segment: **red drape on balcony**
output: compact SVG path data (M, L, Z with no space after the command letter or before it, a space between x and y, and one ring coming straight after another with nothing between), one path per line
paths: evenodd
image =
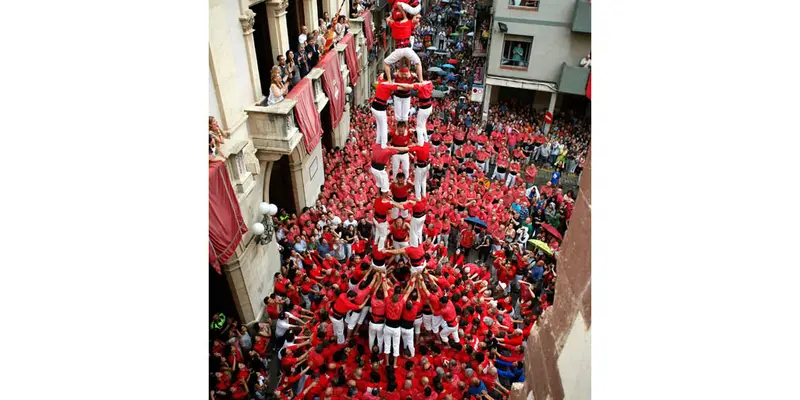
M587 83L586 90L586 97L590 99L591 99L591 72L590 72Z
M357 53L355 47L355 41L354 37L352 33L347 33L340 42L346 45L345 54L345 60L349 71L349 75L351 85L356 85L359 74L359 69L358 58Z
M221 265L228 261L241 241L243 234L247 232L247 228L243 220L236 195L231 185L228 171L223 161L209 162L209 263L221 274Z
M320 118L314 102L312 83L310 79L304 78L294 87L286 97L298 101L294 109L297 122L300 130L303 136L303 141L308 155L315 149L319 142L322 134L322 130Z
M322 76L322 85L325 92L329 99L330 114L333 128L337 127L342 118L345 105L345 87L343 79L341 75L339 60L337 51L333 50L324 56L320 61L318 67L323 68L324 72Z
M372 16L370 11L365 11L361 14L364 20L364 29L363 31L366 39L366 43L368 50L371 50L374 44L374 40L372 28Z

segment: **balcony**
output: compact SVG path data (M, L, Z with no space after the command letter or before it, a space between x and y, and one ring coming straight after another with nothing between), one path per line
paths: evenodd
M590 69L570 66L563 62L561 75L558 86L558 92L585 96Z
M591 3L587 0L578 0L576 4L573 21L572 28L572 32L587 33L591 33Z

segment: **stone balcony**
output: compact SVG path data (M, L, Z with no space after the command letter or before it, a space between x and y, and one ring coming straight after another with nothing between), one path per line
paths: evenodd
M562 65L562 70L558 85L558 92L579 95L585 95L590 69L573 66L569 66L565 61Z
M572 28L572 32L587 33L591 33L591 3L587 0L578 0L576 3L573 19Z
M261 102L245 108L248 115L247 123L250 135L256 150L283 155L291 154L303 137L296 122L294 111L296 101L292 99L286 99L273 105L265 106L266 100L262 98ZM304 79L312 79L312 84L315 104L319 113L324 108L328 101L322 89L321 82L322 70L314 67Z

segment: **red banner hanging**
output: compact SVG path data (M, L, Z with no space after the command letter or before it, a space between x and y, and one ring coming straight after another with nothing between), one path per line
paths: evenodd
M293 99L297 101L294 109L297 122L300 130L302 134L307 153L310 154L316 147L319 143L322 133L321 121L314 101L312 84L311 80L307 78L303 78L290 92L286 97L288 99Z
M590 72L587 83L586 90L586 97L590 99L591 101L591 72Z
M228 171L223 161L209 162L209 263L221 274L221 265L228 261L241 241L243 234L247 232L247 228L243 220L236 195L231 184Z
M337 127L342 118L345 105L345 87L343 79L341 75L339 60L337 51L333 50L324 56L320 61L318 67L324 70L322 77L322 86L329 100L329 107L332 125L333 129Z
M356 85L360 73L359 70L358 58L355 46L355 41L354 37L352 33L348 33L348 34L344 36L340 43L341 43L346 45L345 54L345 59L349 72L349 76L351 85Z
M371 12L367 10L367 11L362 12L362 16L364 20L364 27L363 31L366 39L367 50L371 50L374 44L374 40L372 28L372 17Z

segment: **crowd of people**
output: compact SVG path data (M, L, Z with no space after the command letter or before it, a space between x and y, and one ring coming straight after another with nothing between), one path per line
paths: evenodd
M440 98L432 95L438 75L427 72L430 67L446 60L431 54L419 58L423 72L421 78L409 57L402 56L380 76L371 103L352 107L351 132L343 148L325 149L323 163L327 179L315 204L295 214L283 209L274 219L281 256L281 271L275 274L273 293L264 300L264 319L246 326L220 314L211 321L211 396L215 399L506 399L513 383L524 382L524 344L542 312L554 302L558 249L569 225L576 194L562 187L561 175L580 175L590 139L588 122L567 113L559 115L548 132L544 133L544 114L517 102L502 102L490 108L487 121L481 122L480 105L466 100L455 90ZM434 26L452 29L464 22L459 18L475 1L438 3L420 18L417 0L395 1L390 24L393 36L406 28L393 28L412 20L411 41L425 41ZM470 57L469 35L446 43L447 57L458 64L457 84L469 82L484 60ZM541 170L550 174L545 185L534 184Z

